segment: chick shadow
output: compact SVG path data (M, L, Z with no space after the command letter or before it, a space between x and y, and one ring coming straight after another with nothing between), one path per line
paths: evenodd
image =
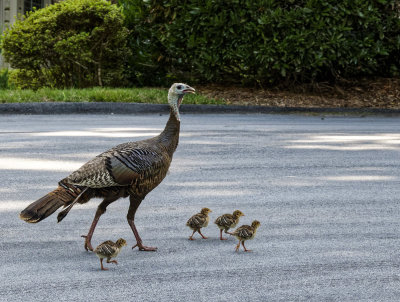
M189 240L189 234L188 236L176 238L176 240L180 242L186 249L214 249L218 250L232 247L233 250L236 244L237 244L237 240L231 236L223 237L228 239L226 240L220 240L219 235L207 234L203 234L209 238L204 239L200 236L195 235L194 240Z

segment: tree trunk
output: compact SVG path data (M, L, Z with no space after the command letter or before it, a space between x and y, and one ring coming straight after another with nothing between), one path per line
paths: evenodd
M99 58L97 71L98 81L99 86L101 87L103 86L102 79L102 63L101 65L102 61L102 49L101 47L100 52Z

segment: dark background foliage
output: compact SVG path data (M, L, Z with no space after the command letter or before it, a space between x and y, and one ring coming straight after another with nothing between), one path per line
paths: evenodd
M237 0L190 0L184 1L170 0L166 1L148 0L119 0L125 16L125 24L131 30L129 45L133 52L127 72L130 80L133 84L156 85L183 78L191 82L241 83L253 85L303 83L318 81L334 81L341 78L349 78L365 76L377 76L390 77L399 75L400 61L400 25L398 1L384 0Z
M61 88L68 87L115 86L122 85L124 77L123 72L126 59L131 51L126 47L128 34L128 30L123 26L123 16L117 6L106 1L92 0L66 0L39 10L28 13L23 20L19 20L9 29L5 31L2 39L3 55L13 68L10 77L11 81L19 88L37 88L45 86Z
M30 13L21 21L17 21L10 30L6 30L3 36L3 54L15 69L9 73L15 87L66 87L168 85L174 81L187 81L193 84L200 83L241 84L250 86L287 85L302 83L329 82L334 83L338 80L366 77L398 77L400 73L400 0L184 0L119 0L118 6L104 0L67 0Z

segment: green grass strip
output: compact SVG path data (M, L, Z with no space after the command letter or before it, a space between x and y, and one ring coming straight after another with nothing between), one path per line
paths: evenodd
M77 89L56 89L44 88L36 91L30 90L16 90L10 89L0 90L0 103L19 103L42 102L111 102L134 103L144 103L163 104L167 103L167 95L168 89L156 88L99 88ZM189 104L225 104L224 100L213 99L197 94L193 95L187 95L184 100L184 103Z

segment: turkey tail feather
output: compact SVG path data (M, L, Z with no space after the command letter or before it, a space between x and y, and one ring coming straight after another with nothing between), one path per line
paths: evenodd
M68 205L65 209L58 214L57 218L58 222L61 222L69 212L74 205L78 202L82 195L83 194L89 189L87 188L85 188L74 200L73 202Z
M59 208L62 206L67 206L73 202L79 194L80 190L78 191L76 187L75 190L70 190L63 186L59 186L58 188L42 197L36 201L32 203L27 207L20 213L20 218L25 221L31 223L35 223L39 222L52 214Z

